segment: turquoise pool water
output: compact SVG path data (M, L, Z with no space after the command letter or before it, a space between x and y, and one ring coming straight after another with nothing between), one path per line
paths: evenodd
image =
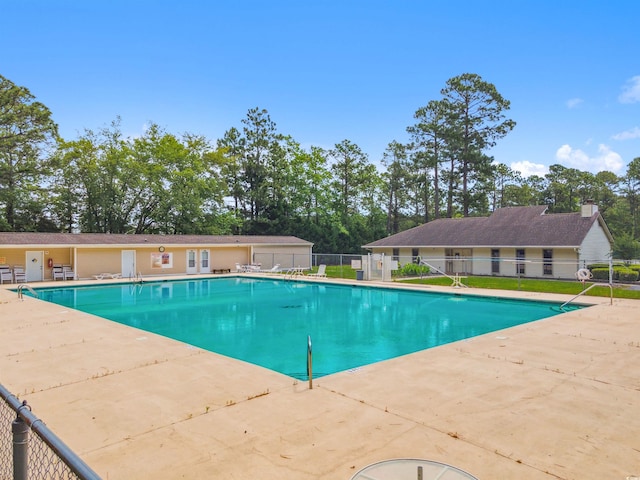
M558 314L558 304L504 299L409 291L389 288L356 287L310 282L295 282L279 279L253 279L232 278L187 280L146 283L141 285L119 284L99 286L37 289L39 298L174 339L211 351L268 368L299 379L306 379L307 339L311 335L313 347L313 376L317 377L365 365Z

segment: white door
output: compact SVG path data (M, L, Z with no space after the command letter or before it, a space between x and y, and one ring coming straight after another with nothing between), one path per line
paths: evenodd
M460 252L455 252L454 254L453 269L453 273L456 274L464 273L463 268L463 261L462 261L460 256Z
M211 269L210 268L210 251L207 249L204 249L200 250L200 273L210 273Z
M189 274L194 274L198 273L197 256L197 251L195 250L187 250L186 254L187 256L187 260L186 273Z
M26 280L28 282L39 281L43 281L44 277L44 267L43 263L44 259L44 251L27 251L26 254L25 268Z
M123 278L136 278L136 250L121 250L121 272Z

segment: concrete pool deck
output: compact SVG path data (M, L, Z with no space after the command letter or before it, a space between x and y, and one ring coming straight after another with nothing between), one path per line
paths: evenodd
M37 416L105 480L203 478L246 479L346 479L373 462L402 457L422 458L454 465L482 479L593 479L622 480L640 473L640 301L589 297L580 302L596 304L591 307L314 380L312 391L306 383L265 369L106 320L27 297L21 300L4 285L0 290L0 383L29 404ZM570 298L562 295L429 287L425 290L561 301Z

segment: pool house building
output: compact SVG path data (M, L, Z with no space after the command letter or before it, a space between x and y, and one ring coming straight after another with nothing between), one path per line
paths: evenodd
M422 261L450 275L482 275L566 279L575 279L576 271L595 263L610 262L613 238L595 204L587 203L576 213L547 213L547 206L513 207L500 208L487 217L441 218L368 244L363 246L374 254L382 254L386 257L390 256L401 264Z
M312 243L293 236L209 235L156 235L134 234L2 232L1 232L0 233L0 268L5 271L24 270L24 281L33 282L54 280L58 268L71 273L62 279L90 279L107 274L124 277L224 273L235 271L237 264L260 264L264 270L279 264L282 268L295 267L310 268L312 255Z

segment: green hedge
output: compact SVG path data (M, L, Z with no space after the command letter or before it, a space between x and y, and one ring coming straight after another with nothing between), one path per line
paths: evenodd
M602 268L608 269L610 264L606 263L599 263L595 264L591 264L586 267L590 270ZM625 267L627 266L623 263L614 263L613 265L614 269L617 267Z
M623 269L619 269L619 280L625 282L633 282L638 281L639 276L639 272L635 270L629 268L625 268Z
M608 281L609 279L609 270L608 266L607 268L598 267L596 268L592 268L591 270L593 277L594 280L601 280ZM615 268L614 271L614 280L616 279L615 276Z
M613 267L613 281L634 282L640 278L640 266L632 266L637 268L633 268L617 265ZM608 267L595 267L590 269L594 280L598 280L609 281L609 268Z

